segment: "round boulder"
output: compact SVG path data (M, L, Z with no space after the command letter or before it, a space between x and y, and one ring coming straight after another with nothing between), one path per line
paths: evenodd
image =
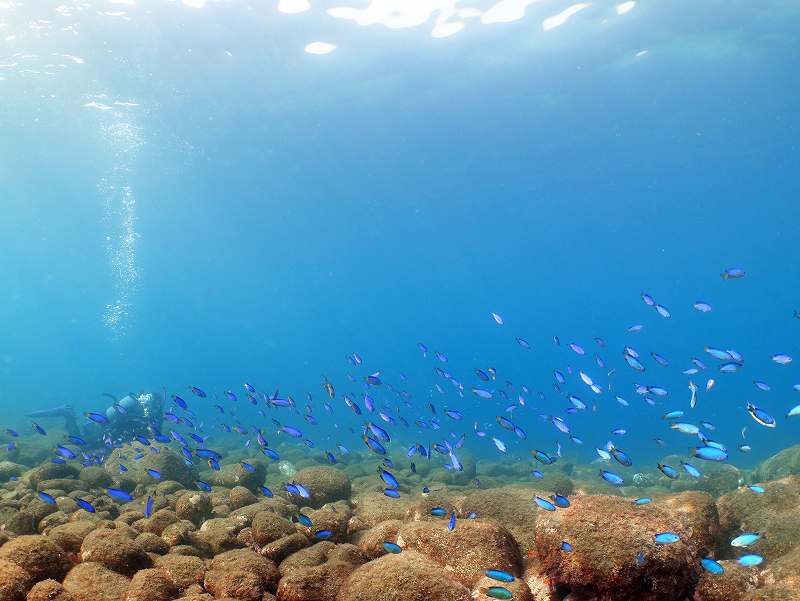
M351 483L349 477L342 471L333 467L322 466L308 468L298 471L294 476L293 481L302 485L310 492L310 499L305 499L296 496L292 496L293 501L315 508L318 508L325 504L341 500L349 500L351 493Z

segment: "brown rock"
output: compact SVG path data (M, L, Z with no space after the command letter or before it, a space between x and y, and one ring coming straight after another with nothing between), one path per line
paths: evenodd
M24 601L26 593L33 581L33 579L29 573L17 564L0 558L0 601Z
M296 533L283 537L262 547L259 554L279 564L284 559L290 555L309 545L309 539L304 534Z
M768 534L752 548L769 559L774 559L784 555L798 544L797 532L800 531L800 477L792 475L781 479L763 484L765 490L763 494L755 493L745 486L718 498L717 505L719 512L721 529L717 551L720 557L729 558L735 556L729 544L730 540L744 531L764 532Z
M193 540L193 534L197 529L193 522L186 520L181 520L166 527L161 534L161 538L165 541L168 546L172 546L189 543Z
M257 544L262 546L275 541L285 536L292 534L296 532L295 526L288 520L275 513L267 511L261 511L254 516L252 523L252 531L253 541Z
M409 505L409 501L404 497L397 499L390 499L380 492L367 492L359 495L353 499L353 510L354 514L363 525L364 528L370 528L382 522L389 520L401 520L405 518Z
M37 582L27 594L26 601L74 601L74 597L64 588L62 584L52 579Z
M230 491L229 495L228 506L233 510L237 509L256 503L258 499L249 489L243 486L235 486Z
M475 520L460 520L453 531L448 530L446 520L436 522L421 521L404 524L400 529L397 538L397 544L403 548L415 550L423 554L441 566L446 566L455 578L467 586L471 586L482 577L485 569L500 569L519 576L522 568L522 562L519 547L509 531L494 523Z
M317 566L299 568L291 571L281 579L277 591L277 596L280 601L334 601L341 586L357 566L350 563L338 561L330 561Z
M475 512L482 521L492 521L506 528L512 533L519 544L523 553L533 548L535 535L534 526L537 512L536 505L530 502L535 494L543 494L532 489L505 487L500 489L480 490L472 491L454 505L459 516L464 516L471 512Z
M389 542L396 543L398 534L403 522L399 520L386 520L367 530L360 531L353 537L353 541L369 559L374 559L386 553L386 551L383 546L384 542Z
M205 563L202 559L197 557L180 555L170 553L155 560L155 565L166 573L178 589L185 590L194 585L202 584L206 570Z
M681 520L685 528L691 532L692 538L697 540L701 549L712 549L720 533L719 515L715 501L708 493L697 491L688 491L658 500L658 504L674 511Z
M101 529L88 534L82 543L80 554L82 562L95 562L122 574L133 575L136 571L150 567L151 561L144 549L119 530Z
M257 575L260 583L264 590L272 591L276 589L280 574L275 563L247 549L240 549L226 552L216 556L209 564L209 571L226 572L233 570L243 570L248 573ZM208 580L208 571L206 577L206 583ZM210 592L214 592L207 588Z
M292 499L314 508L318 508L325 504L341 500L349 500L351 493L351 483L349 477L342 471L332 467L321 466L308 468L298 471L294 477L294 481L303 485L310 493L310 499L303 499L297 496Z
M67 572L71 566L63 549L44 536L40 535L22 535L11 540L0 548L0 559L4 559L18 565L28 573L34 582L47 579L61 580Z
M64 579L63 587L74 596L75 601L125 601L126 596L130 581L127 577L115 572L96 562L84 562L71 569Z
M711 574L704 571L701 576L694 593L694 601L741 601L758 586L758 573L749 568L742 568L735 561L723 560L719 562L724 566L724 574L720 575Z
M165 572L158 569L144 569L136 573L131 580L128 590L126 601L169 601L175 598L177 594L177 588Z
M209 545L214 554L237 548L240 546L237 540L237 536L241 530L247 526L247 519L238 518L214 518L208 520L203 523L199 531L195 532L195 537Z
M155 534L148 532L144 532L135 538L134 542L137 544L145 551L149 553L154 553L162 555L169 551L169 545L162 538Z
M339 589L336 597L338 601L472 601L470 590L453 578L437 564L429 560L422 555L413 551L405 551L399 554L390 554L365 564L352 572Z
M690 595L700 575L699 558L707 550L703 547L705 527L697 537L684 525L685 516L657 502L638 507L628 499L612 496L578 496L573 498L571 507L553 512L545 511L538 512L536 524L536 548L542 571L554 585L567 587L575 593L595 598L599 601L623 600L656 601L682 600ZM653 538L656 533L669 531L678 534L681 540L674 544L658 545ZM570 542L573 552L562 551L562 541ZM644 556L643 565L637 565L635 558L640 551Z
M207 493L201 492L189 492L182 495L177 499L175 507L175 512L180 519L190 521L196 525L200 525L203 521L212 516L212 509L211 498Z
M103 526L102 524L86 520L88 521L82 521L72 522L57 526L48 532L48 538L69 553L78 553L86 536L91 532Z
M136 522L140 531L153 533L160 536L168 526L177 522L179 519L175 512L169 509L162 509L153 513L151 517Z

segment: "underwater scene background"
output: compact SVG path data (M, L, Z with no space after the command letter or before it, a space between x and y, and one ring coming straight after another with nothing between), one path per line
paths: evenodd
M306 2L80 0L67 2L0 0L0 283L0 599L262 599L340 601L357 599L800 599L800 318L798 220L798 8L794 2L561 2L557 0Z

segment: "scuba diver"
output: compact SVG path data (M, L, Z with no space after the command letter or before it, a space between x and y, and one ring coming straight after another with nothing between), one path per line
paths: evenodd
M163 418L163 398L158 392L145 392L138 394L131 393L119 400L107 393L103 394L115 401L102 413L86 413L87 421L81 426L78 422L78 416L70 404L29 413L25 416L33 419L60 418L64 420L64 426L69 436L79 437L85 440L88 446L98 448L105 446L113 446L130 441L135 437L140 436L148 438L152 436L152 431L159 431Z

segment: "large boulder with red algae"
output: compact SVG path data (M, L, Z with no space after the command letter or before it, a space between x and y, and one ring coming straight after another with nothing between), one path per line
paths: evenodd
M356 533L352 539L353 541L369 559L374 559L386 553L385 549L383 546L384 542L396 542L398 534L403 522L399 520L388 520L378 524L367 530L362 530Z
M140 570L150 567L151 559L139 544L118 530L102 529L93 532L86 536L81 546L80 556L82 562L94 562L99 563L110 569L122 574L131 575Z
M0 548L0 560L6 560L16 564L26 571L31 577L34 582L47 579L61 580L70 568L72 563L67 559L65 551L46 537L41 535L22 535L11 540Z
M6 560L0 559L0 601L24 601L26 593L33 581L32 577L28 572L18 565Z
M530 500L536 494L541 494L529 489L506 487L500 489L482 490L476 490L469 493L455 504L458 515L466 515L471 512L475 512L480 520L492 521L501 525L508 529L514 536L524 553L533 548L534 544L534 524L537 512L536 506Z
M174 584L181 590L185 590L194 585L202 584L206 570L205 562L200 557L169 554L155 559L155 565L166 573Z
M310 492L310 499L303 499L299 497L292 497L293 501L315 508L320 508L324 504L342 500L349 500L351 493L351 483L349 477L342 471L333 467L322 466L303 469L295 474L293 481L302 485Z
M265 591L275 591L280 576L277 566L271 561L247 549L231 551L218 555L212 560L204 577L204 588L217 597L230 597L243 600L256 601L260 600Z
M211 517L213 509L210 496L206 493L202 492L189 492L181 495L177 500L175 506L175 512L180 519L190 521L199 526L205 519Z
M758 572L750 568L744 568L740 566L733 560L720 560L724 568L724 573L720 575L703 572L694 592L694 601L742 601L759 586Z
M295 569L291 571L281 579L277 591L277 596L280 601L335 601L339 590L343 583L358 566L351 563L340 561L329 561L319 565Z
M684 524L684 518L675 511L657 503L637 507L628 499L611 496L578 496L573 499L571 508L539 512L536 521L536 548L542 571L554 585L567 587L575 593L591 597L599 601L619 601L633 599L640 601L681 601L691 594L700 576L699 558L706 553L702 536L696 537ZM661 532L674 532L681 537L676 544L656 545L654 535ZM573 546L572 552L566 552L561 548L564 540ZM638 553L643 553L644 561L636 562Z
M130 582L128 578L107 568L101 564L94 562L84 562L71 569L64 579L63 587L74 596L75 601L125 601L126 596Z
M257 544L262 546L296 532L295 526L288 520L275 513L267 511L261 511L255 515L251 524L253 541Z
M446 519L436 522L423 521L407 523L400 528L396 542L404 549L416 550L446 569L458 580L470 588L482 576L485 569L500 569L519 576L521 572L522 560L518 544L510 532L498 524L476 520L459 520L454 530L448 530Z
M165 572L158 569L145 569L136 573L131 580L128 590L126 601L171 601L178 594L178 589Z
M27 594L26 601L74 601L73 595L66 590L60 582L50 579L36 583Z
M721 557L728 558L734 557L735 553L729 542L740 533L747 531L768 533L752 549L768 558L774 559L787 553L799 543L797 534L800 530L800 476L790 476L763 484L765 492L761 494L755 492L744 486L719 498L717 504L719 512L721 529L719 540L718 552Z
M341 586L336 597L336 601L472 601L470 590L454 578L438 564L413 551L405 551L399 554L390 554L365 564L353 571Z

